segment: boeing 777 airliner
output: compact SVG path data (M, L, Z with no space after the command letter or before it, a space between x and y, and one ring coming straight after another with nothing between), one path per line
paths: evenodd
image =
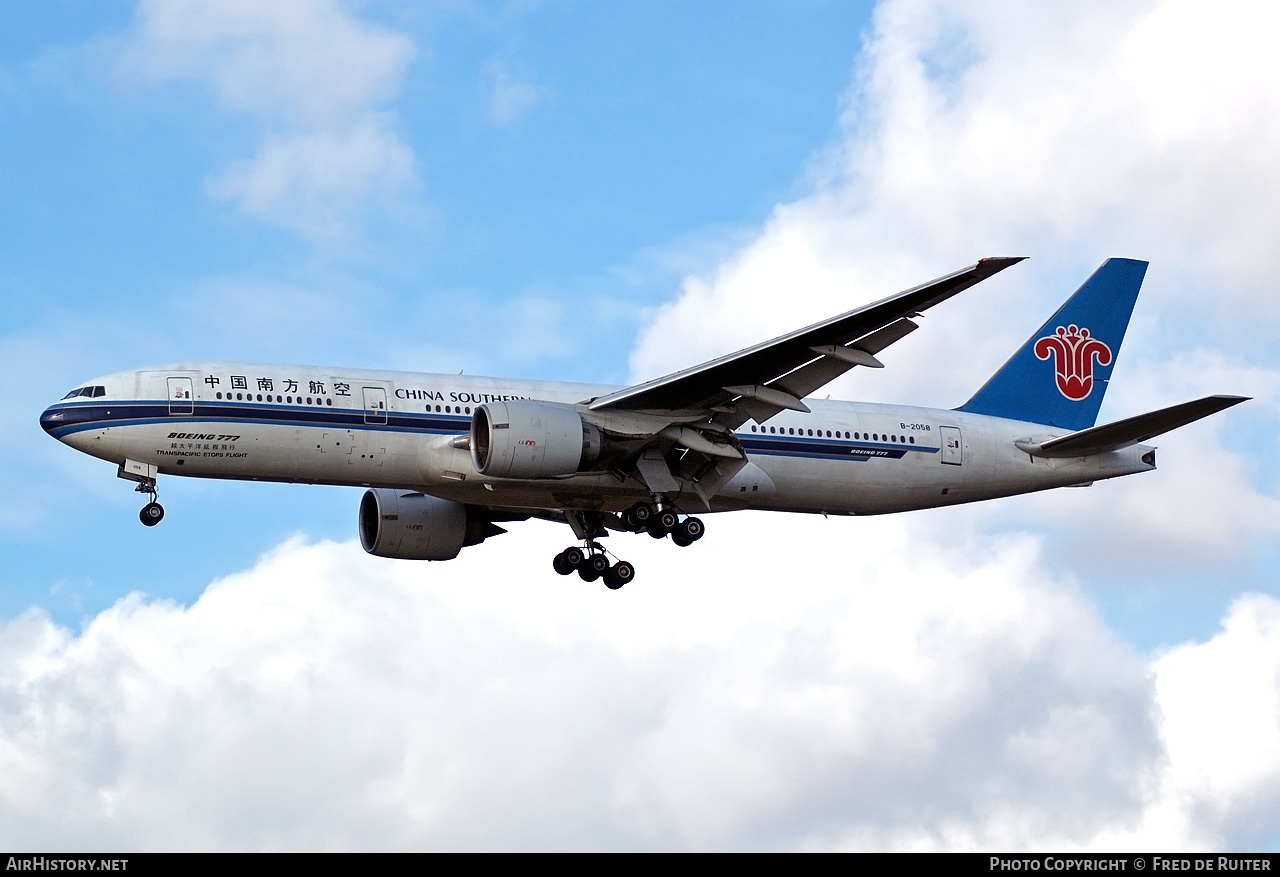
M140 520L153 527L165 514L155 497L159 475L365 486L357 526L365 550L380 557L443 560L504 531L498 524L539 517L568 523L578 541L555 556L554 571L619 588L636 575L631 563L614 558L599 542L609 531L644 532L688 547L705 533L698 513L753 509L831 514L868 515L944 506L1091 482L1155 469L1155 449L1140 443L1245 400L1237 396L1212 396L1099 426L1095 422L1148 263L1110 258L968 402L953 410L806 398L854 366L882 368L877 354L918 327L913 317L1017 262L1019 258L989 258L929 283L715 360L627 388L510 379L234 362L195 362L116 373L86 382L44 411L40 423L49 434L79 450L118 464L118 474L149 496Z

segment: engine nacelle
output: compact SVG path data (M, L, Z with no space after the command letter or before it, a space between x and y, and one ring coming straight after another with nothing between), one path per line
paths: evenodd
M545 402L514 400L482 404L474 410L471 427L470 442L473 465L480 474L501 478L535 479L561 477L575 474L598 459L602 450L603 436L599 428L586 422L569 406Z
M427 560L446 560L454 558L468 542L468 508L463 504L408 490L379 488L366 491L360 503L358 528L362 545L367 552L380 557Z

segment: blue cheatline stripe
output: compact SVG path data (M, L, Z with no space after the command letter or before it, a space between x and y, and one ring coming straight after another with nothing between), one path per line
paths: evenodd
M821 441L813 439L787 436L763 436L748 434L738 436L742 445L748 452L765 455L819 457L835 459L901 459L907 452L937 453L937 448L924 446L854 440L829 440Z
M167 402L121 403L59 407L51 409L65 416L67 422L51 429L51 435L62 436L85 430L117 426L167 423L172 424L225 423L354 429L391 432L450 433L467 432L470 422L470 417L404 412L388 412L387 423L366 423L364 409L317 409L283 406L197 404L193 414L172 414Z
M365 409L314 409L272 405L196 404L194 414L171 414L168 401L136 403L82 404L52 407L48 410L65 415L70 422L48 430L52 436L61 437L85 430L141 425L191 426L206 423L352 429L380 432L440 435L466 433L472 419L467 416L388 411L386 424L365 422ZM933 447L862 441L818 440L802 437L739 434L738 438L747 453L768 456L781 456L861 461L871 459L900 459L910 452L934 454L939 450Z

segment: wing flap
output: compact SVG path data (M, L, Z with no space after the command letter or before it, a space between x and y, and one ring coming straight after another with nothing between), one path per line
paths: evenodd
M1042 442L1017 441L1017 447L1032 456L1055 458L1090 456L1124 448L1140 443L1198 420L1245 401L1250 397L1214 395L1106 424L1092 427Z

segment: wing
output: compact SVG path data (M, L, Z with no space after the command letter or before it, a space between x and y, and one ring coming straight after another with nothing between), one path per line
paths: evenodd
M615 453L603 465L623 478L632 477L656 494L678 493L688 486L709 508L709 498L748 462L733 431L751 418L761 423L786 409L808 412L802 399L855 366L883 367L874 355L917 328L910 318L1020 261L1019 257L985 258L971 266L880 301L706 363L581 403L577 408L608 435Z
M785 409L809 411L800 400L855 366L883 367L874 355L917 328L912 317L1016 263L1021 257L984 258L974 265L874 303L712 361L590 400L586 405L590 411L627 411L660 414L683 412L717 416L717 424L731 430L752 418L759 423Z

